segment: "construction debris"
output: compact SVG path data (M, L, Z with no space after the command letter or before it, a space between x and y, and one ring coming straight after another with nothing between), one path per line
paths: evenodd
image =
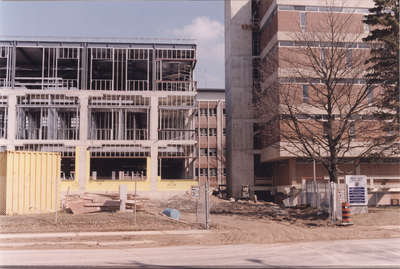
M82 214L99 212L103 211L107 211L114 212L120 210L120 202L118 194L105 194L85 193L81 195L68 195L64 198L63 203L63 208L73 214ZM126 209L136 209L136 211L140 211L144 209L143 201L148 200L145 198L141 198L130 195L127 197L135 200L126 200Z

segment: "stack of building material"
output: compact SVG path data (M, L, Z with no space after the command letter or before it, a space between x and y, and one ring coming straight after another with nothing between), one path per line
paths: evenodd
M89 193L85 193L81 195L68 195L64 198L63 205L64 209L68 210L74 214L79 214L92 213L104 211L109 211L113 212L120 209L120 202L118 194L101 194ZM135 209L135 203L136 205L136 211L143 210L144 207L143 202L147 199L136 197L136 200L127 200L126 205L126 209ZM131 196L133 195L128 195L128 198L135 198Z

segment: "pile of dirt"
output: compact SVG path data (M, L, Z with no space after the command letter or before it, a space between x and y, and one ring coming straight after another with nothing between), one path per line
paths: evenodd
M164 200L152 201L153 205L157 207L161 210L167 208L171 208L179 210L180 212L187 213L196 213L197 204L198 202L198 198L194 197L187 193L186 193L182 195L177 195L173 196L166 200Z
M287 208L272 202L262 202L264 201L255 202L247 200L240 200L236 201L224 200L217 197L212 197L211 204L210 213L214 215L235 215L251 219L261 219L280 222L285 221L293 224L294 223L304 224L308 223L314 226L327 225L331 224L328 220L328 214L308 207L301 207Z

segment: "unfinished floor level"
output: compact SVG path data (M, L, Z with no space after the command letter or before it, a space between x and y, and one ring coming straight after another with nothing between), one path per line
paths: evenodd
M153 44L135 43L128 40L29 40L24 38L17 40L0 40L0 149L60 152L62 156L61 161L61 180L76 183L76 189L80 191L99 188L101 182L104 191L108 191L109 182L114 180L125 181L140 181L146 190L153 191L163 190L163 180L184 182L188 185L196 182L197 137L195 124L197 107L196 94L196 83L193 78L193 73L196 63L196 46L192 44Z

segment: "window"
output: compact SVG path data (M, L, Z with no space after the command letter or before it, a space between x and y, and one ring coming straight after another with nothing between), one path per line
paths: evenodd
M210 176L217 176L217 168L211 168L209 169L210 171Z
M211 156L217 156L217 149L215 148L211 148L209 149L208 150L208 155Z
M305 31L306 29L306 14L305 12L301 12L300 15L300 27L302 31Z
M328 122L323 122L323 137L327 138L328 136L329 127Z
M369 104L373 103L374 95L374 88L372 87L371 86L368 90L367 100Z
M200 168L200 176L208 176L208 169L206 168Z
M208 114L207 108L200 108L200 116L207 116Z
M223 168L223 176L226 176L226 168Z
M223 115L226 115L226 108L223 108Z
M209 136L216 136L217 134L217 129L215 128L210 128L209 131Z
M294 6L294 10L303 11L305 11L306 7L304 6Z
M216 116L217 114L217 108L210 108L209 111L209 115L212 116Z
M307 85L303 85L303 103L309 103L309 86Z
M324 65L326 65L326 49L324 48L323 47L320 51L321 64L322 63Z
M200 156L207 156L208 154L208 149L206 148L201 148L200 151Z
M200 128L200 136L207 136L207 128Z
M223 128L223 136L226 136L226 128Z
M355 124L354 122L350 122L349 130L349 134L350 138L354 138L355 136Z
M351 66L352 68L352 50L348 50L350 49L346 50L346 66L350 68Z

